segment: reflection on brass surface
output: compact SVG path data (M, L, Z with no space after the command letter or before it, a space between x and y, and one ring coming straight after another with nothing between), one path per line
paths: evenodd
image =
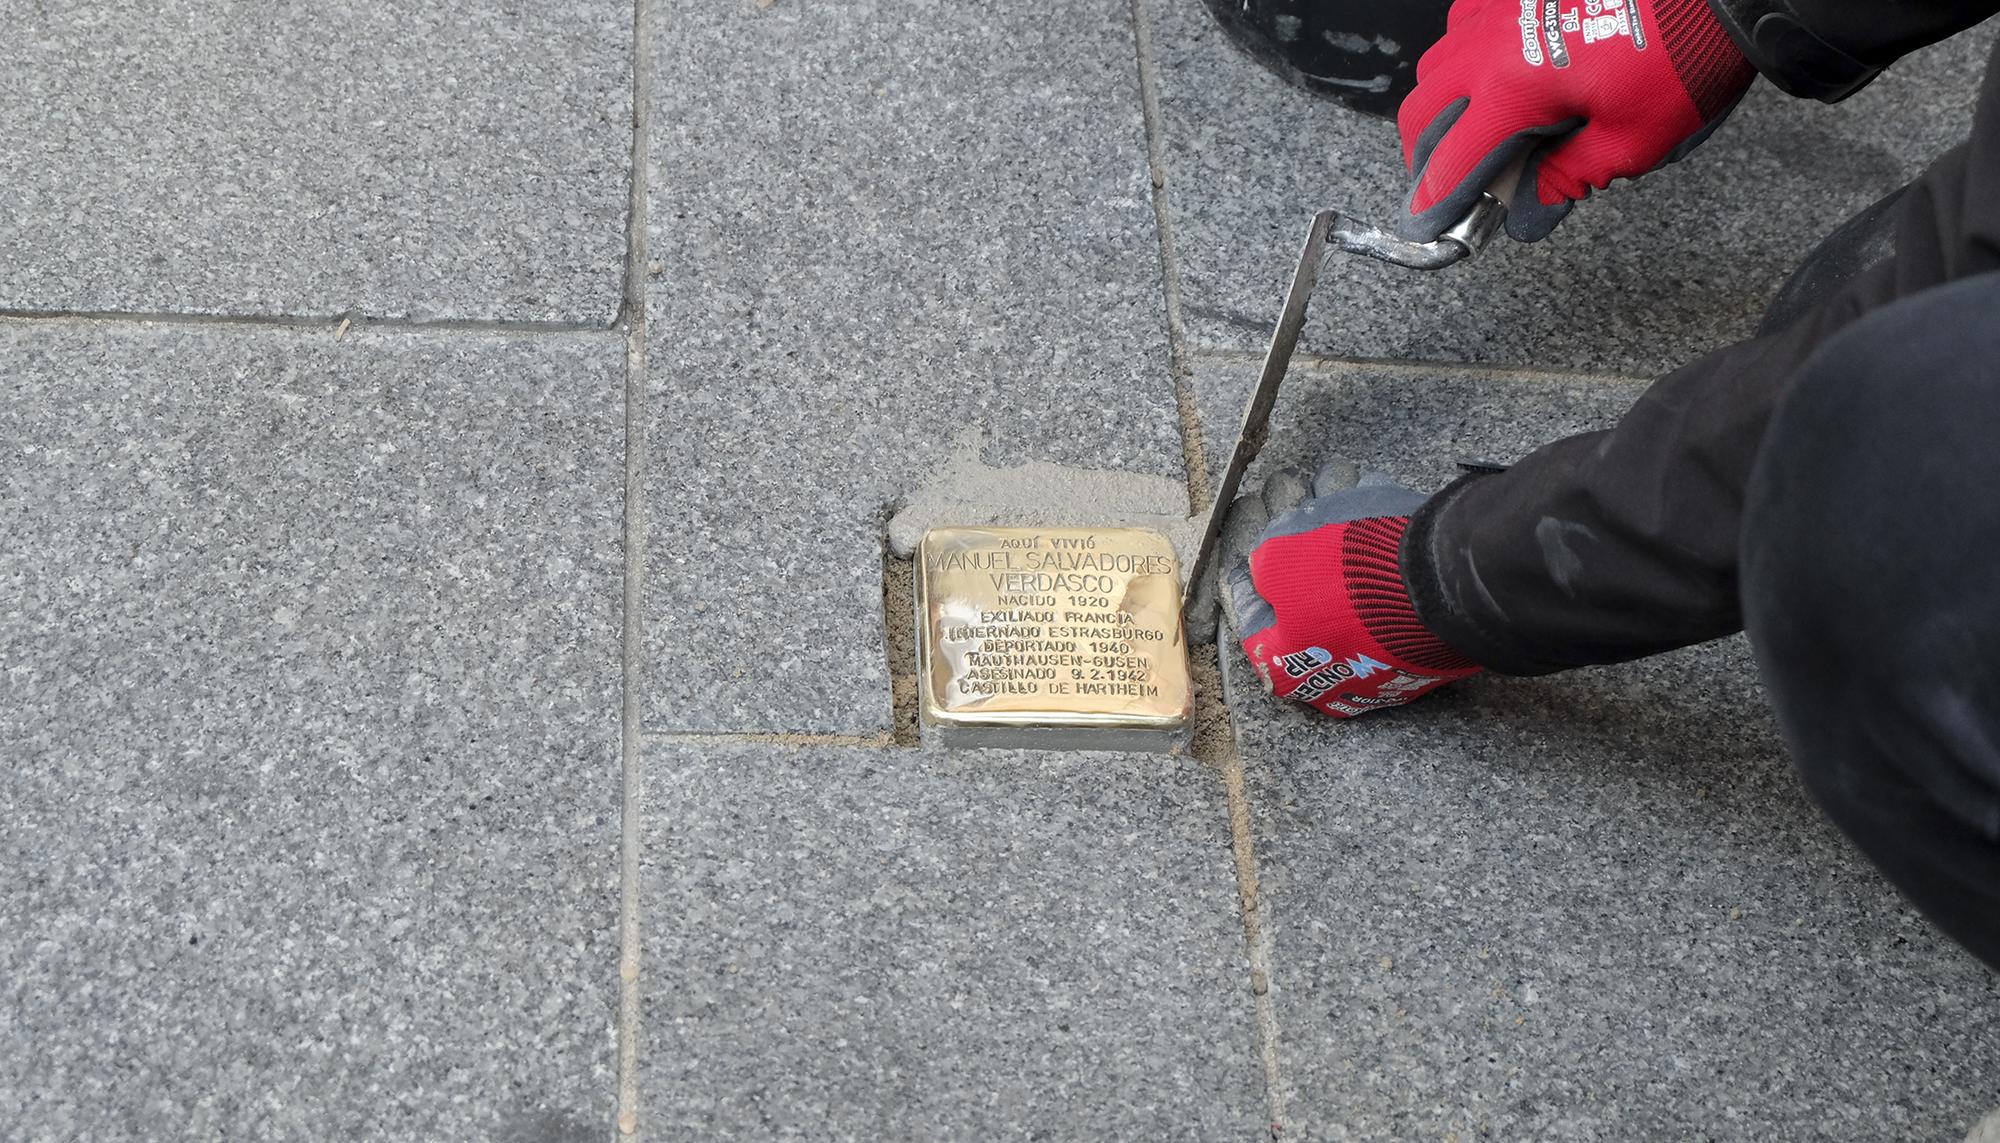
M939 528L925 533L916 557L921 709L925 725L946 730L987 728L991 735L958 737L968 743L1081 746L1171 745L1190 720L1191 687L1180 615L1180 584L1174 550L1164 537L1147 529Z

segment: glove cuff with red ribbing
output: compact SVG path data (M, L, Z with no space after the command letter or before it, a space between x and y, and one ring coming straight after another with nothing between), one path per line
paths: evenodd
M1480 668L1438 639L1419 620L1400 569L1399 551L1408 516L1363 518L1263 540L1250 556L1250 579L1272 622L1241 637L1246 654L1275 695L1306 703L1335 717L1350 717L1412 700L1451 681L1478 673Z

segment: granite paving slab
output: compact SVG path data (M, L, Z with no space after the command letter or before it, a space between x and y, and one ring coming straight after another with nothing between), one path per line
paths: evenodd
M2000 979L1928 927L1809 806L1766 715L1746 646L1736 639L1635 664L1533 680L1475 680L1401 711L1339 725L1275 706L1239 656L1229 672L1256 825L1289 1119L1305 1138L1956 1139L2000 1098Z
M891 721L882 637L881 536L889 510L947 458L965 428L984 430L991 464L1043 461L1179 478L1182 466L1132 29L1120 4L1050 5L1013 0L970 6L671 3L656 22L648 373L653 392L649 434L648 729L877 733Z
M0 738L8 772L0 793L0 1019L0 1134L26 1140L208 1138L603 1139L614 1108L623 346L615 335L431 335L88 323L1 323L0 482Z
M646 970L641 1070L645 1131L655 1138L834 1138L1253 1139L1266 1130L1265 1096L1221 778L1192 759L1085 753L880 751L651 740L646 755L649 790L645 852Z
M1278 466L1315 470L1323 457L1341 454L1423 491L1434 491L1459 475L1458 462L1470 460L1509 463L1553 440L1611 426L1643 391L1646 383L1632 379L1552 374L1500 374L1447 366L1359 365L1313 359L1295 359L1274 407L1267 443L1246 478L1245 491ZM1194 362L1193 382L1206 462L1212 477L1225 465L1262 362L1254 358L1209 358Z
M1747 648L1738 638L1638 663L1532 680L1473 679L1407 708L1341 724L1268 698L1235 648L1224 660L1256 832L1289 1135L1311 1138L1957 1139L2000 1095L2000 981L1919 919L1807 803L1767 716ZM1290 388L1291 412L1265 454L1272 464L1307 460L1328 442L1425 489L1450 479L1449 459L1465 453L1511 459L1544 440L1615 416L1637 387L1576 379L1428 376L1420 369L1307 371Z
M229 1L200 4L58 0L13 7L0 46L0 163L8 186L0 207L0 310L286 315L360 314L395 318L610 323L621 303L631 136L631 4L602 0L539 4L478 0L416 5Z
M1716 136L1680 164L1616 187L1578 208L1550 239L1535 245L1498 242L1479 261L1428 274L1337 255L1321 279L1303 348L1325 355L1487 361L1653 375L1750 333L1768 298L1817 239L1857 210L1895 188L1964 135L1994 29L1980 29L1902 60L1875 84L1838 107L1791 99L1761 81ZM1397 218L1408 188L1393 123L1359 115L1288 86L1232 46L1196 0L1146 0L1158 64L1166 186L1187 336L1196 348L1262 350L1314 210L1333 206L1385 224Z

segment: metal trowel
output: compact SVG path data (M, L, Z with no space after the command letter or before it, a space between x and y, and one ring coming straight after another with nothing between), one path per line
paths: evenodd
M918 719L924 737L948 746L1186 752L1194 724L1194 681L1186 650L1213 611L1202 611L1203 576L1242 475L1262 445L1277 392L1300 335L1322 260L1334 248L1421 269L1437 269L1479 252L1504 220L1504 191L1483 198L1436 242L1412 243L1329 210L1316 216L1293 281L1189 577L1180 579L1178 553L1168 535L1142 527L1095 528L966 526L929 528L915 546L912 575Z
M1336 210L1324 210L1315 214L1231 454L1217 485L1185 583L1184 621L1198 628L1196 609L1214 606L1218 596L1203 588L1222 528L1246 470L1264 446L1275 401L1304 326L1307 310L1324 262L1335 251L1357 254L1416 270L1435 271L1479 254L1501 228L1522 168L1517 164L1491 183L1465 215L1432 242L1413 242Z

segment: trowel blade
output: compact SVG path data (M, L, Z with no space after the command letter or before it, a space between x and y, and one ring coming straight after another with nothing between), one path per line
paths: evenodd
M1213 602L1217 597L1199 589L1214 554L1215 545L1244 474L1265 443L1276 398L1304 326L1307 310L1326 250L1329 233L1339 213L1329 210L1315 213L1283 307L1273 331L1255 390L1246 407L1238 436L1219 481L1186 580L1183 609L1195 607L1198 598Z

